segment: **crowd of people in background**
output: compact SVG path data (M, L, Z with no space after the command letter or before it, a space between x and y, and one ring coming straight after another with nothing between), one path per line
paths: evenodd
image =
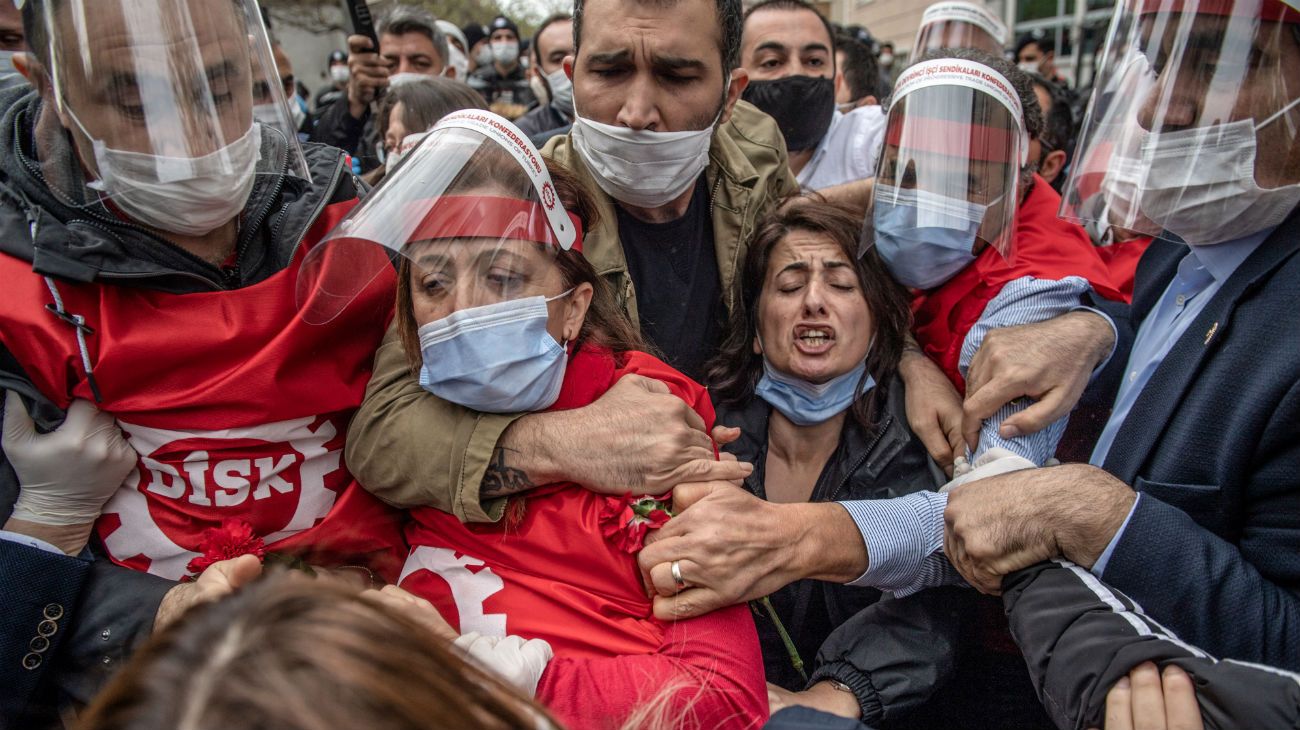
M343 49L324 49L326 84L309 90L256 0L0 0L0 389L4 390L0 474L0 729L319 728L1037 728L1133 730L1300 727L1300 360L1290 348L1300 337L1300 0L1119 0L1087 87L1067 79L1050 33L1013 34L981 0L937 0L926 7L908 47L832 21L804 0L580 0L525 32L510 16L459 26L417 4L394 2Z

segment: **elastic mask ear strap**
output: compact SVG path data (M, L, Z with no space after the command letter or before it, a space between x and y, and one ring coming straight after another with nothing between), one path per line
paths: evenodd
M1300 97L1297 98L1269 117L1255 126L1253 131L1257 132L1268 125L1287 114L1291 110L1300 104Z
M474 110L463 110L449 115L440 120L431 132L446 128L466 129L480 134L493 141L510 153L529 176L558 244L562 250L570 250L577 239L578 232L558 198L551 178L540 153L534 145L505 119L492 113Z

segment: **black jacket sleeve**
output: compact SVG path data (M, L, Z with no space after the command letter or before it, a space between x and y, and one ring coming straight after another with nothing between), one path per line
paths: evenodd
M806 707L796 706L784 708L772 715L768 723L763 726L765 730L872 730L859 722L846 718L835 716Z
M81 607L73 618L65 645L53 674L56 685L63 697L77 704L88 703L117 669L152 632L154 619L164 594L177 583L150 574L119 566L100 556L91 564L81 596Z
M1249 728L1265 730L1300 727L1300 674L1228 660L1219 661L1175 636L1126 596L1109 587L1082 568L1063 561L1041 564L1005 577L1003 599L1013 635L1025 657L1037 693L1055 724L1064 730L1102 726L1106 696L1112 686L1137 665L1150 660L1161 667L1176 664L1192 676L1206 729Z
M312 132L309 141L325 144L341 149L354 156L360 155L366 123L372 115L368 107L360 119L354 119L349 112L349 105L344 99L330 105L323 111Z
M864 724L873 725L904 717L926 703L951 677L955 668L957 651L966 617L974 614L972 603L979 595L970 589L953 587L932 589L900 599L885 599L864 609L834 631L823 644L817 658L817 666L810 678L810 685L825 680L835 680L847 685L858 698Z
M0 676L0 728L19 728L22 716L49 708L36 708L38 689L46 681L68 636L68 624L75 614L78 598L90 567L90 561L0 538L0 594L4 594L4 609L0 613L0 660L4 667Z

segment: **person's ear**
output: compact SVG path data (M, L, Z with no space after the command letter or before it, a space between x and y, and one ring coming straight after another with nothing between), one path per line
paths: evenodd
M1040 176L1050 184L1054 183L1056 179L1061 175L1066 163L1066 153L1061 150L1054 150L1046 155L1042 160L1039 171Z
M590 283L584 282L577 285L566 300L563 329L564 342L571 342L577 338L582 328L594 294L594 288Z
M752 346L752 350L755 355L763 355L763 349L761 341L761 337L758 333L756 328Z
M573 71L576 60L575 55L567 55L562 62L562 67L566 75L572 81L574 77L574 71Z
M719 119L719 124L725 123L730 120L735 103L740 99L749 81L748 72L743 68L738 67L731 72L731 80L722 113Z

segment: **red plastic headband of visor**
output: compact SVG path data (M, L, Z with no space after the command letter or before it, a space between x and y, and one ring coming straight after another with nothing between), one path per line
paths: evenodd
M1146 15L1161 12L1171 13L1192 12L1198 14L1218 16L1253 17L1263 21L1293 24L1300 24L1300 9L1281 0L1262 0L1258 3L1241 0L1142 0L1142 9L1141 14Z
M1018 164L1019 158L1013 153L1019 134L1018 130L957 122L949 120L912 117L891 119L887 132L886 140L888 145L899 147L903 142L903 131L907 130L907 149L952 157L993 162Z
M523 240L560 247L541 204L531 201L512 198L481 196L446 196L438 199L423 216L419 224L409 236L408 242L462 238L490 238ZM583 234L581 222L573 213L567 213L568 217L577 232L572 249L581 253Z

